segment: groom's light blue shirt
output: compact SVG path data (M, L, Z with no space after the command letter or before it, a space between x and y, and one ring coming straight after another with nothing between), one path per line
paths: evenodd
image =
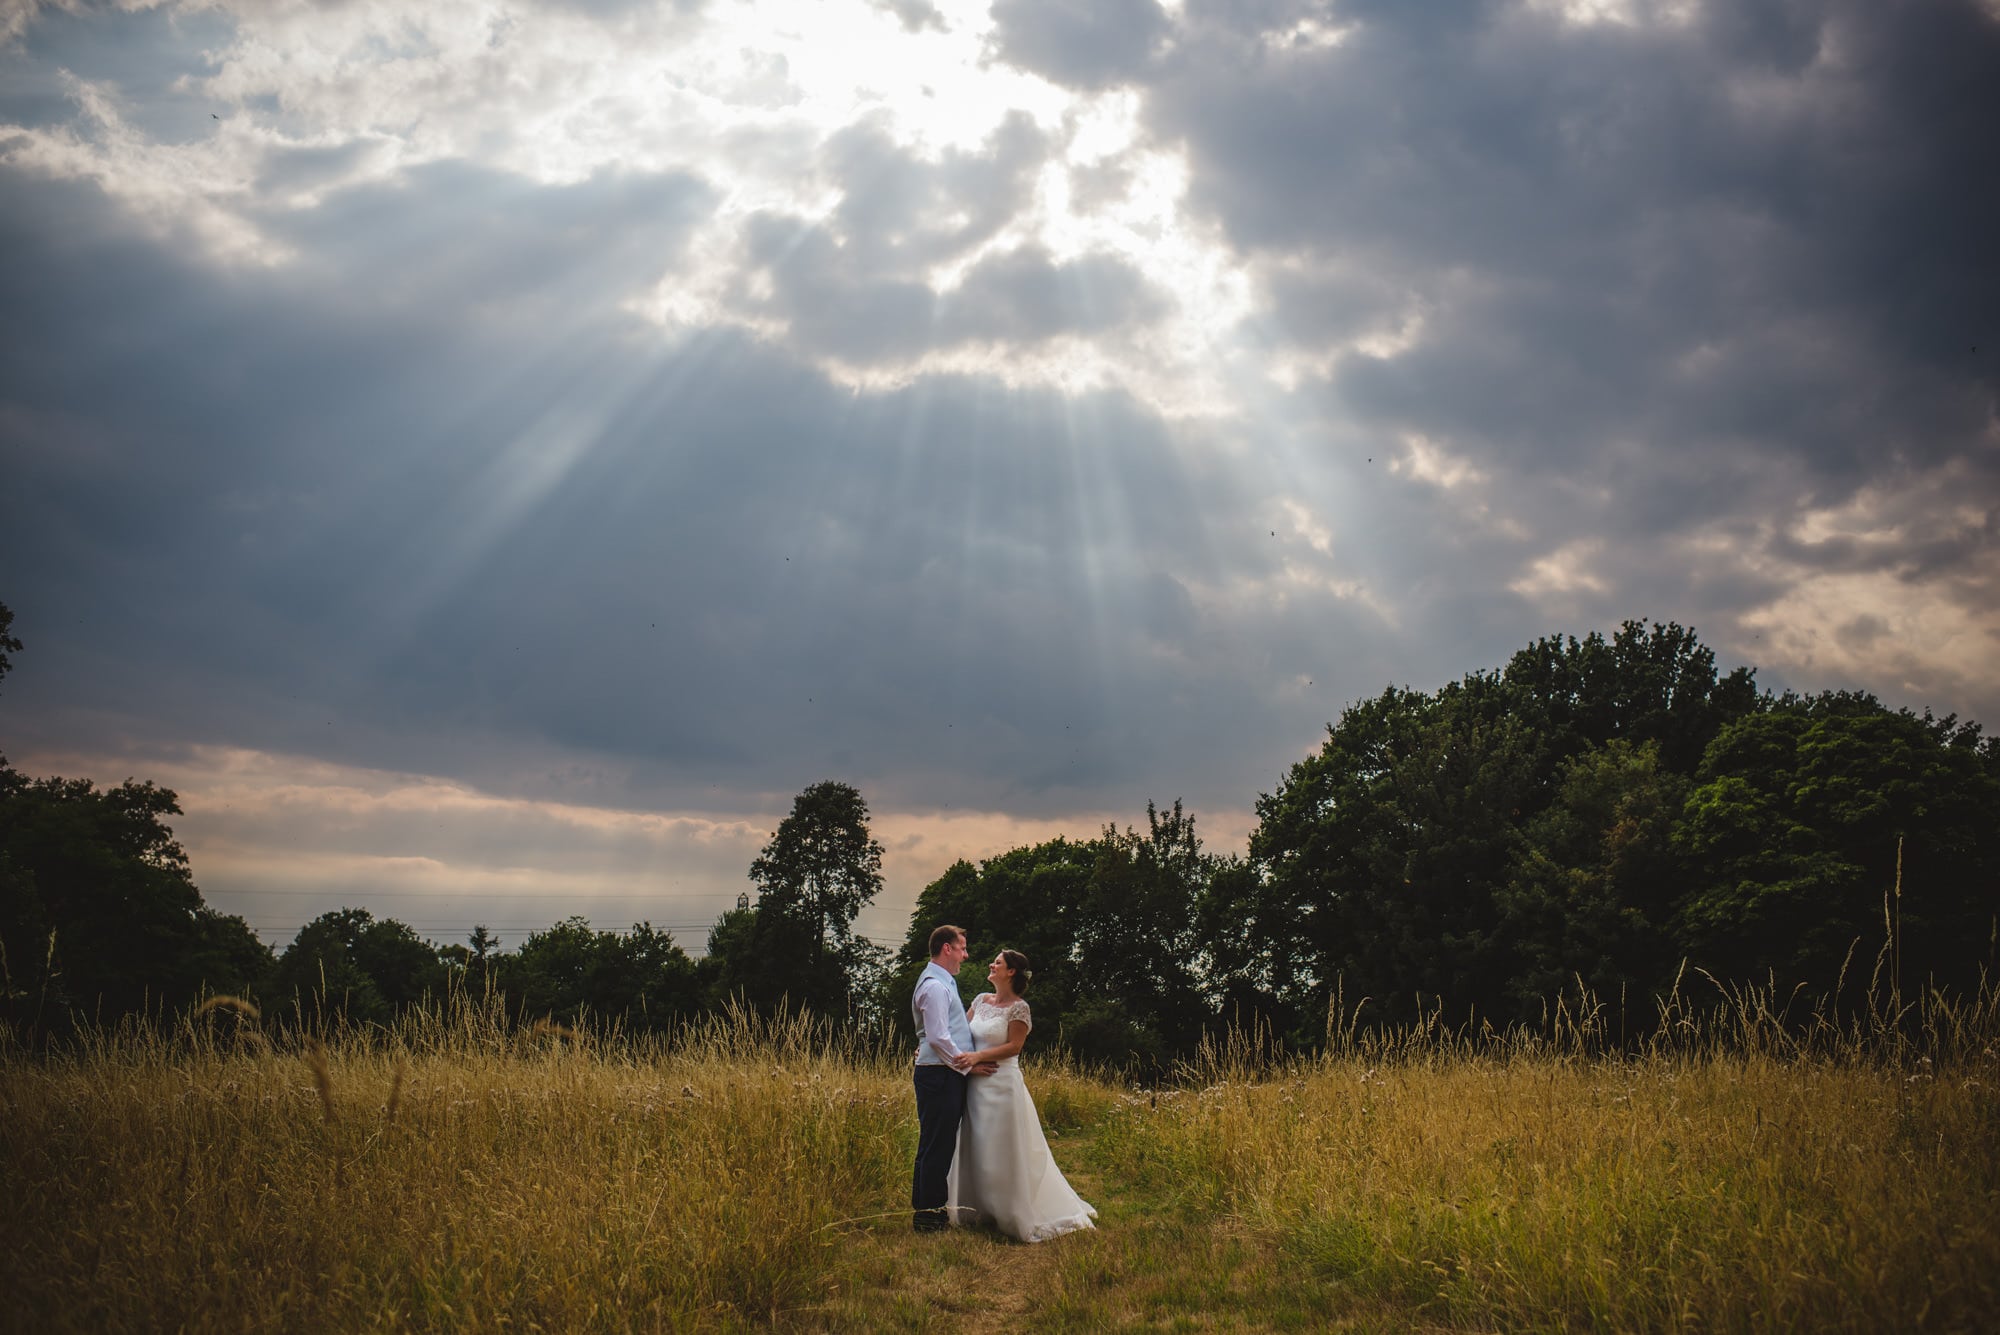
M912 1005L918 1040L916 1065L950 1065L948 1057L975 1050L964 1007L953 976L934 962L927 965L913 992Z

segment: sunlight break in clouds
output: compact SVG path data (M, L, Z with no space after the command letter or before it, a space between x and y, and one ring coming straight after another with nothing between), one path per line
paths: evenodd
M1158 326L1045 341L990 338L862 364L824 355L823 366L848 384L879 389L929 374L996 374L1014 384L1049 384L1073 391L1120 384L1169 409L1211 411L1225 403L1229 380L1215 340L1247 312L1247 286L1223 247L1180 213L1187 167L1172 150L1143 146L1136 95L1119 87L1081 96L995 60L984 4L945 5L942 24L910 28L877 4L750 0L691 11L641 7L609 22L551 5L498 9L474 4L217 5L235 25L225 45L202 52L176 80L190 124L223 107L209 135L186 139L186 126L137 126L111 86L74 79L77 125L16 128L5 160L54 177L85 177L163 229L185 228L228 262L277 265L292 254L270 225L277 215L318 206L328 190L390 179L428 162L475 162L555 186L603 173L692 172L715 189L717 205L671 274L634 276L626 304L680 334L734 323L782 341L789 323L743 310L727 296L740 275L743 227L765 213L821 223L848 192L869 184L830 180L818 159L830 134L865 123L917 162L980 149L1011 116L1028 115L1048 142L1020 206L977 245L937 257L913 274L945 303L980 262L1030 246L1060 264L1089 256L1118 257L1170 299ZM1069 296L1088 310L1087 287Z

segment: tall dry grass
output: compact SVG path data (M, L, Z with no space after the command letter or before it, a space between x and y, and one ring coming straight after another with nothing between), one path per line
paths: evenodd
M1328 1055L1296 1062L1244 1038L1206 1048L1175 1088L1127 1097L1099 1130L1095 1149L1106 1170L1196 1216L1233 1218L1271 1240L1300 1275L1433 1323L1553 1330L1988 1330L2000 1328L2000 1000L1990 988L1963 1002L1931 993L1842 1019L1830 1012L1788 1016L1775 988L1719 988L1700 1005L1675 990L1650 1038L1629 1052L1612 1039L1609 1010L1587 995L1553 1004L1545 1026L1496 1034L1447 1025L1436 1012L1414 1024L1368 1033L1349 1009L1330 1013Z
M725 1016L660 1040L509 1024L495 1006L460 1001L388 1029L267 1036L253 1010L221 1002L171 1026L127 1025L52 1054L0 1049L0 1324L20 1330L929 1328L986 1312L995 1295L964 1292L954 1266L1026 1287L1014 1297L1038 1329L1203 1325L1579 1330L1992 1329L2000 1297L2000 999L1924 996L1858 1015L1790 1014L1776 989L1716 989L1698 1000L1675 993L1644 1044L1620 1042L1612 1007L1583 995L1553 1001L1544 1026L1498 1034L1431 1013L1414 1025L1371 1031L1344 1001L1329 1012L1326 1055L1301 1059L1242 1033L1206 1049L1165 1088L1134 1091L1042 1054L1029 1076L1060 1161L1093 1184L1104 1227L1042 1248L987 1254L908 1240L905 1206L914 1129L905 1052L876 1050L810 1021Z
M857 1053L822 1025L727 1016L662 1043L607 1043L565 1031L509 1033L498 1012L477 1007L418 1014L395 1030L312 1037L295 1046L245 1040L203 1015L163 1032L130 1025L45 1058L6 1053L0 1093L0 1157L10 1189L0 1251L7 1325L39 1330L452 1328L641 1329L762 1325L815 1303L838 1268L836 1219L908 1207L907 1071L886 1056Z

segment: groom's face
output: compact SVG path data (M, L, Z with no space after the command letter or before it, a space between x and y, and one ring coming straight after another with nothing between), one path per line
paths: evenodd
M947 971L955 974L969 955L969 948L966 939L962 937L943 947L938 957L938 961Z

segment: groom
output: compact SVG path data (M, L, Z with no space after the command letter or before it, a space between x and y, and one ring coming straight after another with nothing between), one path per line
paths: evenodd
M918 1042L914 1078L920 1132L912 1186L913 1226L917 1232L943 1231L947 1226L948 1181L966 1101L966 1075L991 1074L994 1063L970 1064L973 1041L954 976L969 954L964 931L953 925L941 925L929 936L930 962L920 976L911 1000Z

